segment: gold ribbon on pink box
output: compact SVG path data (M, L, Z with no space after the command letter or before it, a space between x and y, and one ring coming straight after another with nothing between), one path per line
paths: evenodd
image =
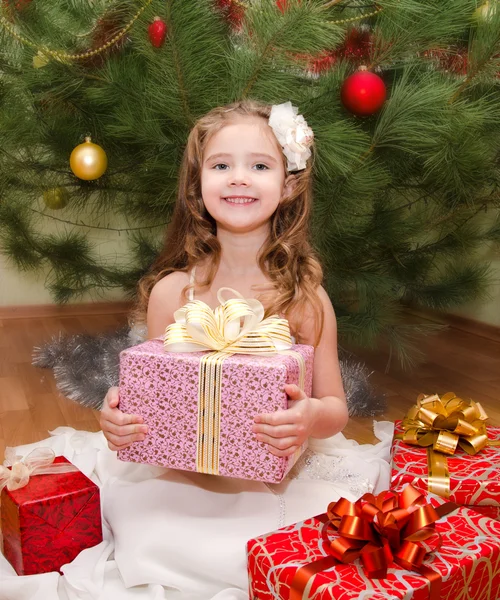
M306 587L313 576L342 563L348 564L359 558L361 562L360 567L370 579L386 579L391 566L417 572L429 581L429 600L440 600L441 574L425 564L425 560L442 545L442 540L435 521L459 508L450 501L434 509L423 493L408 485L401 492L383 491L376 496L367 492L356 503L343 498L328 505L327 513L316 518L323 522L321 533L323 548L327 555L298 569L291 582L290 600L302 600Z
M478 453L488 445L495 446L500 445L500 441L488 440L485 421L489 418L480 403L472 400L464 400L458 397L452 391L440 396L436 394L427 396L421 393L417 399L417 404L410 409L403 420L402 425L404 432L394 437L408 444L427 448L428 462L428 491L448 499L450 495L450 478L447 461L447 455L453 455L459 447L471 456Z
M305 373L305 363L301 354L292 350L292 341L288 321L276 315L264 318L265 311L262 303L255 299L245 299L237 292L231 288L219 288L217 295L220 304L214 311L204 302L197 300L190 301L174 313L175 322L167 327L164 340L164 346L167 351L176 353L209 351L200 361L198 392L198 418L196 470L203 473L219 474L220 417L222 366L225 359L234 354L267 355L290 354L297 360L299 367L299 388L304 389ZM226 290L236 297L224 300L223 294Z
M46 474L59 474L79 471L72 463L54 463L55 457L53 450L47 447L42 447L36 448L24 458L20 456L16 456L14 448L6 447L4 466L0 466L0 492L5 487L10 491L16 490L26 486L31 476Z

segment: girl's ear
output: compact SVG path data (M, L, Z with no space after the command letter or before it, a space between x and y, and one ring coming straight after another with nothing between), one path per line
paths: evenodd
M284 185L282 196L283 197L291 196L291 195L297 184L297 179L295 175L291 174L290 173L285 180Z

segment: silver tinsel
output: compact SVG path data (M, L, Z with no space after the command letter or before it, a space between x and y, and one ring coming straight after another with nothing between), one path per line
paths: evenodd
M143 332L124 328L116 332L94 336L84 335L65 336L60 334L41 346L34 348L32 364L37 367L53 369L57 388L66 397L84 406L100 410L107 389L119 383L119 353L126 348L136 345L142 341ZM370 374L364 365L356 357L342 350L340 356L340 365L350 416L370 417L383 412L385 405L384 398L375 392L369 381Z

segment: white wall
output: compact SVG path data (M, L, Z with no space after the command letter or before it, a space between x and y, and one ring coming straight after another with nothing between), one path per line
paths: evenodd
M9 264L4 256L0 255L0 306L12 306L46 304L52 304L54 301L49 292L44 286L44 274L26 273L20 273L16 268ZM77 303L95 301L111 301L126 300L122 291L112 290L103 292L99 292L99 296L87 294L87 295L74 301Z
M8 260L6 256L0 253L0 306L46 304L54 302L44 284L49 267L45 267L41 272L21 272ZM81 228L87 238L95 248L95 252L111 264L125 264L128 248L127 235L123 232L92 228ZM40 216L37 228L44 234L59 234L63 232L73 230L72 226L50 218L52 216L60 219L77 220L71 213L71 205L61 211L52 211L46 210L46 216ZM100 291L75 300L74 302L124 300L124 293L116 288L105 292ZM97 224L101 226L109 220L92 215L89 209L88 214L78 215L78 220L82 220L88 224ZM120 219L114 218L112 226L116 228L126 228L127 223ZM43 204L41 200L38 209L44 211Z
M468 303L459 310L449 311L454 314L492 325L500 327L500 258L494 256L492 249L487 254L488 258L492 260L492 268L495 281L489 290L490 298L483 302L477 301Z

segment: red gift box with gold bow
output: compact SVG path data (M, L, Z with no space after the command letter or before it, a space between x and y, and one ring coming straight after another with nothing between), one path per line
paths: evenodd
M330 504L326 513L251 540L247 547L250 594L250 600L397 600L491 600L500 598L500 522L486 517L466 508L447 503L434 509L425 496L410 485L401 492L386 491L375 497L368 493L354 503L343 498Z
M1 524L3 540L3 553L19 575L28 575L60 570L63 565L72 561L82 550L99 544L102 540L102 529L99 488L79 470L63 457L55 457L51 448L38 448L21 461L18 457L11 461L11 468L0 467L1 511Z
M396 490L407 484L426 492L430 492L461 505L470 507L492 518L500 519L500 428L486 425L487 415L479 403L458 398L453 392L442 395L419 396L416 405L409 410L403 421L396 421L392 453L391 488Z

